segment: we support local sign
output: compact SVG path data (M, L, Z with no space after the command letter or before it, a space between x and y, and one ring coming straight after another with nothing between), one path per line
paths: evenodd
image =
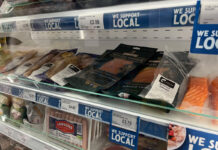
M201 5L201 1L199 1L197 2L196 13L195 21L194 25L192 39L190 52L192 53L207 54L213 54L217 55L218 53L218 24L199 24L200 12L202 6ZM218 1L217 2L218 4Z

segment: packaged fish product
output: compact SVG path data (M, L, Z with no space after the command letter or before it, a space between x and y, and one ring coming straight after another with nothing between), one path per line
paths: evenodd
M157 68L154 79L149 90L146 88L138 95L141 97L147 102L165 106L172 107L176 107L182 100L185 94L187 86L188 80L188 74L190 71L195 65L195 61L188 57L188 53L184 52L179 52L171 53L165 52L163 57Z
M83 69L92 64L97 56L97 55L85 53L80 53L76 55L78 56L70 57L68 62L65 62L64 66L63 64L62 67L64 69L60 70L62 69L50 69L46 74L48 78L49 78L56 83L62 86L66 85L67 83L64 79L72 76L75 75Z
M44 64L38 69L32 72L30 76L27 77L33 80L37 81L41 81L46 80L48 79L46 75L46 74L49 70L50 72L51 73L58 70L62 68L67 64L66 62L71 60L71 57L76 53L77 49L72 49L74 50L59 50L57 55L55 56ZM75 60L74 58L73 60Z
M17 98L13 97L12 100L12 106L10 112L10 118L16 122L21 123L23 123L23 119L26 118L26 110L24 102L24 100Z
M183 100L182 101L181 106L180 104L179 109L186 110L190 110L191 112L198 113L202 113L203 108L207 99L208 99L209 95L209 86L208 84L209 82L207 78L199 77L190 77L189 79L189 83L187 91Z
M15 72L15 75L21 76L22 75L31 67L37 63L38 63L41 57L40 56L36 56L38 57L35 57L31 59L28 61L27 61L18 67Z
M37 53L37 51L33 50L32 51L24 52L15 53L13 59L12 57L12 61L5 66L3 70L3 72L7 72L12 70L14 69L23 63L34 57Z
M47 114L47 132L49 137L62 140L63 141L67 142L76 146L83 149L83 150L87 150L88 148L88 120L84 118L78 116L72 115L74 114L67 113L52 109L48 109Z
M90 66L89 66L82 71L75 75L66 79L66 80L70 85L72 87L86 90L96 92L109 88L130 72L147 62L155 53L157 49L153 48L143 47L120 44L115 50L111 51L107 51L101 56Z
M7 96L0 94L0 115L2 116L3 115L7 115L5 116L9 117L11 104L11 100L9 96Z
M51 50L50 52L40 58L40 61L36 64L30 67L24 74L25 77L27 77L31 75L33 71L34 71L40 68L41 66L49 61L59 53L59 51L57 50Z
M139 95L141 91L147 87L149 90L149 86L152 82L154 78L155 73L159 63L163 55L163 52L157 52L143 67L133 71L123 78L113 86L109 89L102 91L107 94L121 97L125 98L136 99L142 99ZM162 71L166 70L167 68L163 69Z

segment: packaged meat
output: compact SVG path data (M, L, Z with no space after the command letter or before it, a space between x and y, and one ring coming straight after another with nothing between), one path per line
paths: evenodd
M72 77L66 78L66 80L70 85L72 87L86 90L96 92L109 88L130 72L142 65L146 62L155 54L156 50L155 48L141 47L137 46L133 46L121 44L114 50L112 51L107 51L101 56L91 65Z
M205 103L208 98L209 94L209 87L208 83L209 83L208 79L203 77L190 77L189 79L189 83L187 91L183 100L180 106L179 105L179 109L186 110L188 110L195 113L202 113L203 108Z
M9 96L7 96L0 94L0 115L3 116L1 115L6 115L8 118L10 113L11 100Z
M31 59L28 61L27 61L18 67L15 72L15 75L21 76L22 75L31 67L37 63L40 59L42 57L38 56L36 57L35 57Z
M60 52L57 50L51 50L51 51L42 57L41 57L39 62L28 69L24 74L25 77L27 77L31 75L33 71L37 70L38 69L44 64L48 62Z
M59 69L52 69L52 68L46 73L47 77L48 77L53 81L58 84L62 86L66 85L68 83L65 81L65 77L66 78L73 76L79 72L83 69L92 64L97 56L97 55L85 53L80 53L76 55L78 56L71 57L69 61L64 63L66 64L61 66L63 67L61 68L65 67L65 68L61 70ZM58 71L60 72L57 72Z
M36 81L42 81L48 79L46 75L47 72L49 71L53 72L51 71L56 71L64 67L65 63L65 60L68 61L71 59L71 55L72 56L76 53L77 49L72 49L74 50L59 50L57 55L55 56L44 64L39 68L31 73L31 75L27 77L29 78Z
M85 150L89 149L88 148L88 120L84 118L67 113L52 109L49 109L47 113L47 132L49 137L62 140L63 141L67 142Z
M37 53L37 51L33 50L32 51L24 52L19 52L15 53L13 59L12 57L12 61L5 66L3 70L3 72L7 72L12 70L14 69L23 63L34 57Z
M170 107L176 107L182 100L185 94L187 86L188 80L188 74L190 71L195 65L195 61L192 59L188 57L188 53L184 52L175 52L171 53L169 52L165 52L159 64L155 73L155 77L149 89L147 87L138 95L141 97L147 102L165 106Z
M17 98L13 97L12 100L12 106L10 112L10 118L15 121L13 123L17 124L16 123L16 122L19 123L23 123L23 119L26 118L26 110L24 102L24 100Z
M162 57L163 53L164 52L157 52L143 67L142 69L140 68L131 72L126 76L123 78L113 86L109 89L102 91L107 94L121 97L125 98L136 99L142 99L139 95L141 91L150 85L154 78L154 77L156 70L157 67ZM167 70L163 68L163 70L161 71Z

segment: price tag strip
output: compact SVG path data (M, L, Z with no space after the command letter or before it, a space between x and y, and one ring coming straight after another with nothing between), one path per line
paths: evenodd
M201 2L202 1L198 0L197 3L196 11L196 15L194 25L192 39L190 52L192 53L207 54L212 54L217 55L218 53L218 25L216 24L199 24L198 22L200 18ZM203 16L204 23L206 21L205 16ZM216 9L214 8L206 7L209 9L215 9L216 12ZM216 1L217 6L218 5L218 1ZM214 2L213 4L216 2L214 1L212 2ZM205 9L206 8L202 9L205 10ZM215 20L211 21L214 22L214 21ZM204 10L203 12L205 12ZM217 17L216 18L217 20Z

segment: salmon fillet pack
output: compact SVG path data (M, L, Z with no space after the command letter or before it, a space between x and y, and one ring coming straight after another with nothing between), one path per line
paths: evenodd
M180 103L183 98L186 91L188 80L188 75L190 71L195 65L195 61L192 59L188 57L188 53L184 52L172 52L174 53L165 52L163 57L160 62L155 73L155 77L153 81L149 90L146 88L138 95L148 102L164 106L172 107L176 107L178 103Z
M135 69L136 69L147 62L155 53L157 49L153 48L134 46L120 44L117 48L112 51L107 51L98 58L93 64L74 76L67 78L66 79L66 80L70 85L72 87L86 90L95 92L110 88L112 86L121 79L129 73Z
M132 99L138 99L138 100L142 99L139 95L142 90L146 88L149 89L149 86L152 82L154 78L155 72L158 66L163 55L163 52L156 52L156 53L143 67L133 71L123 78L113 86L110 88L106 90L104 90L104 93L115 96Z

